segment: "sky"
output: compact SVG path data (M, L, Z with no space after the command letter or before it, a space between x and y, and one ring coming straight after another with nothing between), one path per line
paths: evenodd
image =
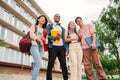
M91 23L91 21L93 21L97 20L97 19L99 16L103 8L107 7L108 3L109 5L109 0L35 0L39 6L43 9L46 14L48 15L52 22L54 22L53 19L54 15L57 13L59 13L61 17L60 23L67 28L67 26L70 21L74 21L77 16L78 16L82 17L83 21L85 22L83 23Z

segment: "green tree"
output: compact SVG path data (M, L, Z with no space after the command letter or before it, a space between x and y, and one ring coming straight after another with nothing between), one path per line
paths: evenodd
M114 55L115 59L116 57L117 67L119 69L118 73L119 71L119 76L120 74L120 55L118 49L120 46L120 45L118 45L120 41L120 0L110 0L110 3L106 9L102 9L104 10L102 11L100 16L98 20L98 21L95 22L95 24L97 31L97 35L99 38L102 44L102 48L101 46L100 51L102 52L106 49L108 49L111 55Z
M115 73L116 75L117 67L116 59L112 58L111 59L109 55L102 55L101 58L101 62L103 67L105 71L109 76L110 74L112 78Z
M0 46L9 47L5 42L4 44L4 40L0 39Z

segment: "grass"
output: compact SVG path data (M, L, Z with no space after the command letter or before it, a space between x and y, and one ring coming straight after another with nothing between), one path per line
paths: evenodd
M115 78L113 79L107 79L110 80L120 80L120 78ZM87 79L83 79L81 80L85 80Z
M0 72L0 74L9 74L6 72Z
M107 79L110 80L120 80L120 78L114 78L112 79Z

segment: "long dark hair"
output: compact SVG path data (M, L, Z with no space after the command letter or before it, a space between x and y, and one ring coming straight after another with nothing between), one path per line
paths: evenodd
M38 25L39 24L38 19L41 19L39 18L44 17L45 18L45 22L42 27L42 28L46 28L48 21L46 17L47 16L41 15L37 18L35 26L36 25Z

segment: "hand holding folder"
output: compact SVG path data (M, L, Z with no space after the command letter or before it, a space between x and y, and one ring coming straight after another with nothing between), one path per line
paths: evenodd
M92 36L85 38L85 40L90 48L93 47L91 45L93 40L92 37ZM98 39L96 39L96 47L97 47L101 46L100 41L99 43Z

